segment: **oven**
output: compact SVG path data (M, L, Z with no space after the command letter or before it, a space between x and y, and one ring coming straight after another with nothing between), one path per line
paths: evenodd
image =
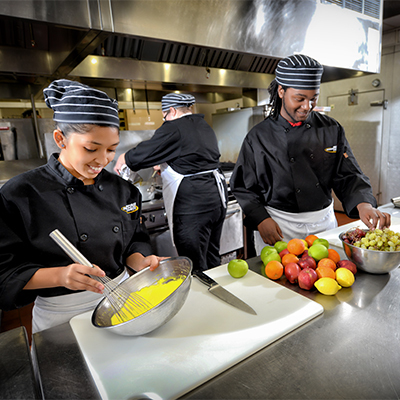
M142 204L142 219L149 233L152 249L154 254L161 257L178 256L175 246L173 246L170 232L168 224L166 212L164 207L164 203L162 199L144 201Z

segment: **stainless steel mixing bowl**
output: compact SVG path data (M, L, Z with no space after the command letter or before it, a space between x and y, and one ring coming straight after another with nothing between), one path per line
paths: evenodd
M159 304L139 316L122 323L115 325L111 325L111 318L114 314L115 310L106 297L97 306L92 315L92 324L99 329L108 329L117 334L128 336L134 336L143 335L152 331L163 325L176 315L183 305L188 295L191 283L191 279L192 264L191 260L185 257L173 257L162 261L159 266L155 271L151 271L147 268L135 274L119 285L120 288L129 293L134 293L145 287L155 284L162 278L172 278L183 277L184 279L181 285L171 294Z
M343 232L338 236L342 243L343 248L348 259L356 264L359 269L372 274L381 274L388 273L400 266L400 251L389 252L385 251L379 251L364 249L354 246L343 241L343 238L346 232Z

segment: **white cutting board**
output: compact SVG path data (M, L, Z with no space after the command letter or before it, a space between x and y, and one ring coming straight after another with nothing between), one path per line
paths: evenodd
M359 220L340 226L334 229L319 233L315 234L320 238L328 239L329 244L338 247L342 248L342 243L339 238L339 236L342 232L346 232L348 230L352 228L358 227L361 229L367 229L367 226L360 220ZM391 224L390 229L396 232L400 232L400 218L391 217Z
M131 399L147 397L153 399L175 399L181 396L312 319L323 312L323 306L280 285L250 270L242 279L235 279L228 275L226 264L205 272L220 283L223 287L239 297L257 312L256 316L243 312L224 302L208 292L206 286L193 277L188 297L180 312L165 325L147 335L136 337L122 336L93 327L91 323L91 312L74 317L70 323L97 386L103 399Z

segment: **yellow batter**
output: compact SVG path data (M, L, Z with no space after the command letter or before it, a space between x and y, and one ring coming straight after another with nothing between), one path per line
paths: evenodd
M131 294L130 295L119 312L114 314L111 318L111 325L116 325L134 318L144 313L157 305L167 298L171 294L181 285L184 279L183 277L178 277L176 278L162 278L157 283L147 287L145 287L138 291ZM138 301L139 296L147 306Z

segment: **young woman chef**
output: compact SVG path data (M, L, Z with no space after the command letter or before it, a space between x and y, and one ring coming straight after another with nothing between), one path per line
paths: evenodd
M113 158L119 142L119 128L118 103L103 92L79 83L62 79L53 82L44 92L46 104L53 110L56 123L54 138L61 154L53 154L46 165L17 176L5 184L0 191L0 308L6 310L18 308L34 301L32 328L33 333L67 322L75 315L93 309L101 299L104 286L88 274L102 277L106 275L118 282L127 277L125 264L137 271L149 266L152 270L158 266L159 258L151 254L148 235L141 223L141 195L135 186L103 169ZM95 269L74 263L48 235L55 229L60 230L83 254L89 261L100 267Z

